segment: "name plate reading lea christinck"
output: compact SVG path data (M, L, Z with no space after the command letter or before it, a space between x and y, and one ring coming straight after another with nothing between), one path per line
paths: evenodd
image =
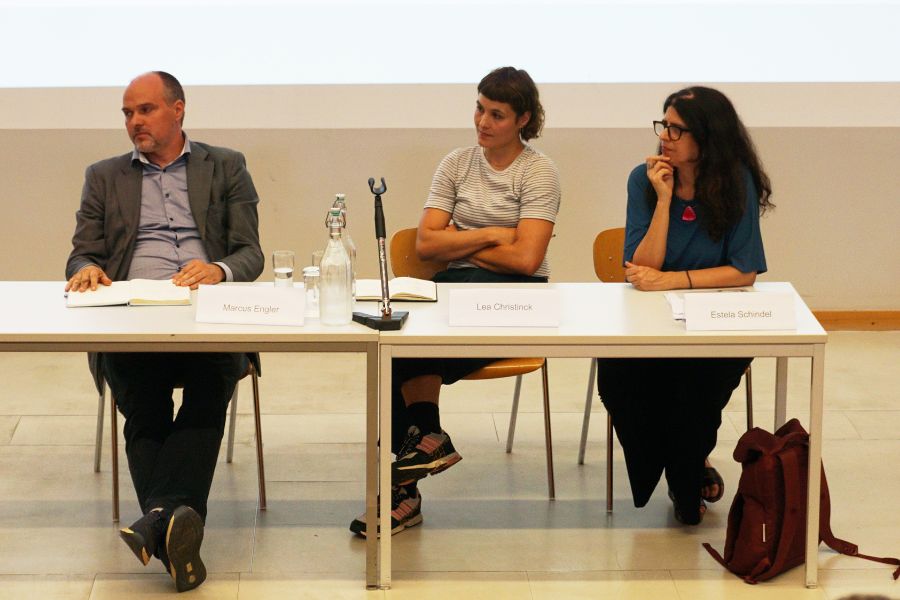
M450 289L449 294L449 326L481 326L558 327L560 320L560 306L559 291L550 289L480 289Z
M302 326L304 323L305 295L302 287L290 288L280 288L261 286L203 285L198 287L197 299L196 322L213 323Z
M789 293L752 291L742 293L734 292L688 293L684 294L684 310L686 331L716 330L796 330L796 316L794 295Z

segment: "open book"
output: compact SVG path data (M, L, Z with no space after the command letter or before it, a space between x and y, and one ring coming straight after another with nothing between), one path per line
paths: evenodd
M84 292L68 292L67 297L67 307L88 307L121 305L144 306L175 305L191 305L190 288L177 286L169 280L156 280L134 279L127 281L116 281L109 286L99 285L96 291L88 290Z
M389 281L390 299L400 301L437 301L437 290L436 285L433 281L407 277L397 277ZM380 300L382 296L380 279L356 279L356 299L364 301Z

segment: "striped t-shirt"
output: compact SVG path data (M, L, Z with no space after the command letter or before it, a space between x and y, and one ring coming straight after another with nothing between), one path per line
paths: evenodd
M425 208L434 208L450 213L452 221L458 229L465 230L491 226L515 228L521 219L542 219L555 223L561 199L558 171L550 159L527 144L519 155L504 171L496 171L487 161L480 146L456 149L443 159L435 172ZM546 256L534 276L548 277L550 271ZM448 268L464 268L475 266L464 259L450 262Z

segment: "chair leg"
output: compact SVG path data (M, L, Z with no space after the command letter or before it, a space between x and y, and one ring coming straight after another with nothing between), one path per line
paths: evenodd
M746 395L747 413L747 429L749 430L753 428L753 423L752 376L751 365L748 365L744 375Z
M506 453L511 453L514 439L519 403L522 381L522 375L516 375L513 403L511 410L506 449Z
M547 465L547 471L549 495L549 500L555 500L555 481L553 461L551 423L549 392L549 382L547 360L545 359L541 370L542 374L545 438Z
M120 513L119 484L118 438L117 423L117 410L115 400L110 389L110 411L111 425L110 429L111 439L112 502L113 504L112 510L113 514L113 522L118 524Z
M237 407L239 387L239 382L237 382L235 386L233 394L230 401L230 419L227 445L226 462L230 464L233 462L235 431L237 416Z
M263 454L263 448L261 427L260 404L260 399L257 374L255 370L252 371L252 381L254 404L255 432L258 473L259 499L259 504L260 510L267 510L267 505L266 495L265 472Z
M94 468L94 473L99 473L102 453L102 439L104 426L105 400L105 393L106 385L105 380L101 380L100 386L98 406L95 445Z
M592 358L587 386L584 413L580 444L578 456L578 464L583 466L585 456L587 439L589 428L595 385L595 381L597 366L597 358Z
M606 458L607 464L606 479L607 513L612 513L613 511L613 425L611 414L607 411L607 435Z

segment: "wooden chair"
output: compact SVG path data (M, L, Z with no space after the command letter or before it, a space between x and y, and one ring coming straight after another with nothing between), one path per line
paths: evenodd
M260 401L257 372L252 361L248 361L246 369L240 379L251 377L253 390L256 446L260 510L266 510L267 506L266 495L264 462L261 435ZM120 514L118 453L118 415L114 397L110 392L111 454L113 521L118 523ZM100 469L106 389L105 379L101 384L99 399L95 446L94 471L99 473ZM230 403L230 420L228 434L226 461L230 464L233 460L235 429L237 417L237 403L239 386L236 384ZM175 387L184 387L179 384Z
M543 358L512 358L498 360L465 377L464 380L480 380L516 376L506 449L507 454L512 451L521 387L522 375L540 370L542 375L544 420L549 498L555 500L555 485L553 463L547 361ZM448 263L441 261L424 261L419 259L415 251L416 227L398 231L392 236L389 252L392 272L394 276L406 276L429 280L436 273L445 269Z
M625 227L603 230L596 236L593 246L593 262L596 275L602 282L625 282L625 269L623 265L624 253ZM592 359L588 380L582 430L578 458L578 465L584 464L585 453L593 398L596 391L597 359ZM607 512L612 512L613 460L613 424L611 415L607 412L607 442L606 447L607 475L606 480ZM747 429L753 428L752 387L752 379L751 366L745 372L745 382L747 409Z

